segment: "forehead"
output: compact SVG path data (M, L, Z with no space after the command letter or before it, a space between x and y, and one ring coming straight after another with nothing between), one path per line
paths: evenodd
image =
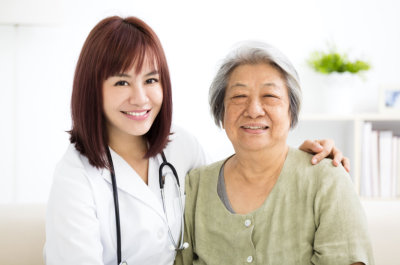
M269 80L274 80L277 82L284 82L284 77L280 70L274 66L270 64L266 63L259 63L257 64L243 64L236 67L231 73L228 80L229 83L238 82L261 82Z

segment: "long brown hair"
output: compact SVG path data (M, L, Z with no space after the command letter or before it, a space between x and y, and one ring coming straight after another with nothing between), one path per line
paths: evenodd
M166 146L170 132L172 116L172 102L171 85L168 67L165 55L159 39L152 29L141 20L135 17L121 18L116 16L103 19L92 29L83 46L75 71L71 103L72 128L69 132L71 143L75 144L76 149L89 160L90 164L98 168L109 168L109 163L106 154L105 148L108 144L105 116L103 110L102 85L107 78L117 73L124 72L134 65L136 66L136 73L140 72L146 56L153 59L160 74L160 80L163 91L163 102L159 113L150 129L144 136L148 142L149 148L144 157L148 158L154 156L161 152Z

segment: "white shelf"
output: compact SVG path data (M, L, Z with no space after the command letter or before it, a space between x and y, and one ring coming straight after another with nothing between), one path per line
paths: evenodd
M376 121L384 120L391 121L400 121L400 113L396 115L397 114L387 114L367 113L364 113L360 114L349 114L345 115L323 114L306 114L300 115L300 120L311 121L319 121L317 120L324 121L330 120L343 121L348 121L355 120L353 121L359 120L363 121L367 120Z
M340 115L319 113L316 114L310 113L300 115L298 127L294 129L294 132L289 135L289 145L298 146L305 139L321 139L332 138L335 142L336 146L342 151L345 156L349 157L351 164L351 170L350 174L352 178L358 193L360 193L361 165L361 158L362 126L365 121L372 122L374 130L392 130L395 135L400 135L400 114L384 113L364 113ZM400 198L385 199L379 198L361 198L365 200L400 201Z

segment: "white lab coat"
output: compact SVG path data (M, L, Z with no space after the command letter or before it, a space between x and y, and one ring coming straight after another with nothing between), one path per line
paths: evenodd
M100 170L91 166L86 157L80 155L73 145L70 145L66 153L56 168L52 187L48 203L46 222L45 260L47 265L70 265L74 264L97 265L117 265L115 213L110 173L107 169ZM126 260L130 265L135 264L173 264L176 252L170 249L172 244L168 235L167 222L163 211L159 186L158 168L162 161L161 155L149 159L148 184L147 186L133 169L117 154L111 150L116 175L119 197L121 232L122 260ZM171 141L164 151L167 159L176 169L180 179L182 194L184 190L184 178L188 171L206 163L205 154L195 138L179 128L173 127ZM168 221L175 239L179 238L181 225L180 216L179 200L174 188L174 179L172 173L167 173L165 190Z

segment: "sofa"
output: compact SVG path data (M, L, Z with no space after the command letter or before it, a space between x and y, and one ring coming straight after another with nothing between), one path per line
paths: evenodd
M43 265L43 247L45 240L45 204L0 204L0 265ZM376 265L383 265L387 264L396 265L400 265L400 200L395 201L369 200L362 201L367 216Z
M0 265L44 265L43 254L43 248L45 240L45 204L0 204Z

